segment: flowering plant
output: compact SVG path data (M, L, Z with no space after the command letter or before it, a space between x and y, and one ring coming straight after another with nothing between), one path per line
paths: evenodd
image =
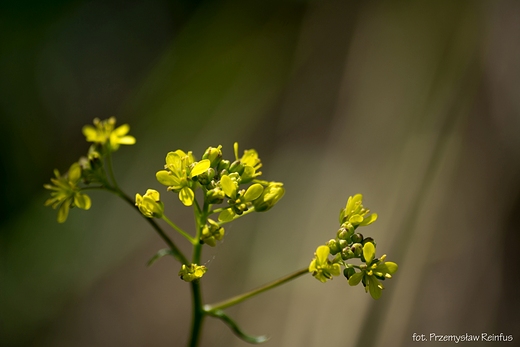
M364 208L361 193L348 198L345 208L341 209L339 219L340 226L335 238L318 247L309 266L296 271L253 290L213 304L204 304L201 293L202 278L208 269L201 262L202 251L205 246L214 247L225 237L225 225L251 213L268 211L276 205L285 194L283 182L260 180L262 163L256 151L252 149L247 150L239 157L238 143L234 143L234 160L224 159L222 146L209 147L198 160L192 152L179 149L166 154L164 167L155 173L157 181L166 187L166 191L177 195L183 205L193 208L196 224L195 230L191 233L182 229L169 219L159 191L149 188L144 195L136 194L133 200L118 185L112 167L112 154L123 145L132 145L136 143L135 137L127 135L131 128L126 124L116 127L115 117L105 120L94 119L94 126L88 125L82 129L87 141L92 143L86 156L73 163L63 176L55 169L55 177L44 187L52 191L51 198L44 203L58 209L58 223L66 222L70 208L77 207L88 211L91 205L91 198L84 192L89 189L102 189L117 195L131 205L149 222L151 226L165 242L168 247L160 250L149 260L149 266L164 256L172 256L180 263L179 278L190 284L192 296L192 321L189 346L197 346L200 340L203 320L208 316L222 320L239 338L251 343L261 343L268 339L264 336L253 336L246 334L224 310L247 299L309 273L322 283L341 275L341 268L351 287L361 283L374 299L380 299L383 287L380 282L390 278L397 270L397 264L386 261L386 255L375 258L376 242L370 237L365 237L356 230L376 222L377 215ZM192 245L191 257L187 257L157 223L155 219L162 219ZM355 259L361 261L360 266L349 262Z

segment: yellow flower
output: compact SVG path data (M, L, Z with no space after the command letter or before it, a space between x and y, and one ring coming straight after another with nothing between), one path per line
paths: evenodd
M116 128L115 127L116 121L115 117L110 117L109 119L101 121L97 118L94 119L93 123L95 127L88 125L83 127L82 131L85 136L87 141L97 143L104 145L108 143L111 151L116 151L121 144L126 145L131 145L135 144L136 140L133 136L127 135L130 129L129 124L124 124Z

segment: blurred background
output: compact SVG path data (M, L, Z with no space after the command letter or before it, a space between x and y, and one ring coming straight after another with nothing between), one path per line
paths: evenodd
M62 173L88 149L80 128L95 118L117 117L119 124L130 123L137 145L120 148L113 161L122 188L131 196L150 188L165 190L155 179L167 152L181 148L201 155L206 147L223 144L226 157L232 157L232 143L238 141L242 149L256 148L262 159L265 179L285 182L286 195L270 213L250 215L226 228L226 238L217 248L204 251L203 258L209 270L203 281L206 302L222 300L308 265L317 246L336 235L338 213L350 194L363 193L365 206L379 214L379 220L362 232L377 239L378 252L401 265L378 302L340 277L324 285L308 275L228 310L247 333L271 336L265 346L416 346L411 334L511 334L515 339L506 345L520 345L519 259L520 196L520 3L516 1L253 1L79 0L3 2L0 6L0 156L1 160L0 283L0 346L185 346L189 330L190 312L189 286L177 278L179 266L172 258L164 258L149 268L144 264L164 244L143 219L118 198L93 191L91 211L72 210L65 225L56 223L56 211L42 206L49 194L43 187L57 167ZM245 346L219 320L206 319L202 346ZM175 195L163 193L169 218L188 229L193 227L191 209L182 206ZM171 233L180 245L184 240Z

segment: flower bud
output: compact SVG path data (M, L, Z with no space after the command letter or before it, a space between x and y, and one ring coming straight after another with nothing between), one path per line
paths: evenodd
M183 264L180 271L178 275L179 275L181 279L187 282L191 282L195 280L199 279L204 275L207 270L207 269L204 265L200 266L196 264L191 264L187 266Z
M223 170L228 170L230 166L230 161L224 159L220 161L218 165L217 171L220 172Z
M337 254L341 250L338 245L336 240L334 239L330 239L326 244L326 246L328 246L330 250L330 253L333 255Z
M234 172L238 173L240 176L243 172L244 170L244 166L239 160L232 162L229 168L229 172L233 173Z
M348 246L348 242L346 240L340 239L339 238L338 244L340 248L341 249L342 249Z
M253 201L254 206L256 211L261 212L267 211L273 207L284 195L285 191L282 183L276 182L269 182L267 186L264 189L262 193L258 198Z
M356 233L352 235L352 242L357 243L361 243L363 240L363 235L359 233Z
M210 165L212 168L216 168L219 164L222 158L222 153L221 149L222 147L220 144L217 148L211 147L208 148L205 152L202 158L203 159L207 159L210 161Z
M164 206L160 199L160 195L158 191L152 189L148 189L145 195L141 196L140 194L136 194L136 202L135 204L143 215L148 218L162 218L164 211Z
M373 238L371 237L366 237L368 238L364 238L362 242L363 246L364 245L368 242L370 242L374 244L375 247L376 245L376 244Z
M355 257L355 255L352 251L350 247L344 247L341 252L341 256L343 260L347 260Z
M218 204L222 203L225 197L225 196L224 192L219 187L206 191L206 202L209 204Z
M340 239L347 240L349 235L348 230L342 227L342 228L339 229L337 233L337 237Z
M198 181L200 184L205 186L209 184L214 177L215 175L215 170L211 167L202 173L195 177L199 180Z
M351 249L355 256L358 257L362 255L363 251L363 245L360 243L354 243L351 247Z
M346 267L343 272L344 276L348 279L353 275L356 273L354 268L350 267Z

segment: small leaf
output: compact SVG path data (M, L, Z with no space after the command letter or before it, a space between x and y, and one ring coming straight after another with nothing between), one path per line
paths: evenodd
M221 310L212 311L208 312L208 314L216 318L220 319L232 330L235 335L244 341L253 344L257 344L264 343L270 339L266 336L255 336L249 335L245 333L238 327L237 323L228 316Z
M163 257L167 255L175 256L171 249L161 249L147 262L147 266L150 266L158 260Z

